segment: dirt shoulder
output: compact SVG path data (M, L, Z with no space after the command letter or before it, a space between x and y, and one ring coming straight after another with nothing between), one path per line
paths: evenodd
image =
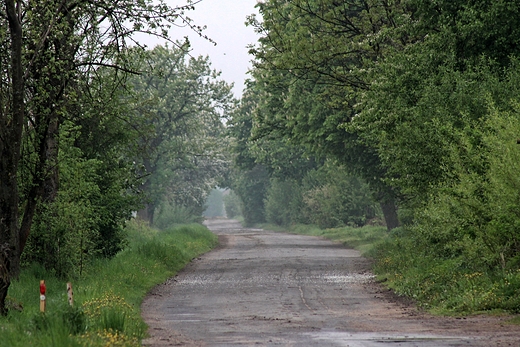
M249 346L253 345L282 346L384 346L397 343L402 346L520 346L520 328L506 324L507 317L478 316L465 318L437 317L418 310L410 301L404 300L376 283L370 271L370 263L356 251L320 238L269 232L257 229L244 229L237 222L216 220L208 222L208 227L219 236L220 246L193 262L175 277L153 289L142 304L143 317L149 326L150 337L142 343L147 346Z

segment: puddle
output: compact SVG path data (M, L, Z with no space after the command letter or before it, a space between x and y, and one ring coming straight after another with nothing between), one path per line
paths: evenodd
M335 274L319 276L318 278L328 283L366 283L372 281L375 277L375 275L367 273L368 274L351 274L341 275Z
M426 347L471 346L471 342L476 340L470 338L449 336L427 335L398 335L370 333L351 333L328 331L323 331L319 332L306 334L315 341L336 346L363 347L374 347L395 346L410 347L415 346Z
M253 275L249 277L236 279L232 278L218 278L210 275L202 276L187 276L177 281L175 285L190 285L194 286L209 285L223 285L227 284L240 285L260 285L264 286L271 283L278 285L281 283L289 285L296 285L315 284L313 285L340 284L367 283L372 281L375 277L373 274L367 273L342 274L334 273L325 273L322 275L310 276L306 277L296 276L295 277L271 275L272 276L259 276Z

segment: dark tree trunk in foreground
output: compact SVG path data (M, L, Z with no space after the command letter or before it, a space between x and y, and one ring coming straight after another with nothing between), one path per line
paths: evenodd
M2 92L0 108L0 314L5 315L6 311L5 301L12 277L16 276L19 270L20 238L18 222L19 214L19 197L17 176L20 154L24 115L24 88L22 64L22 29L19 15L14 0L4 0L4 4L9 27L9 32L11 44L9 53L11 62L10 83L2 86ZM3 92L8 91L8 96Z

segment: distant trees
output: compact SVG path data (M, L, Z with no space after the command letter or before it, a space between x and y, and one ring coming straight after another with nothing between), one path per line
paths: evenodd
M224 194L223 190L219 189L213 189L208 196L206 201L205 208L203 215L208 218L223 217L225 216L224 201Z
M182 206L191 210L194 215L202 216L205 200L210 191L217 185L218 180L228 168L228 160L225 154L227 141L224 135L224 125L222 121L234 104L230 85L218 79L219 73L211 68L208 58L190 58L186 50L158 46L141 57L140 70L147 71L131 78L129 82L141 99L135 111L147 130L139 139L139 144L146 154L142 157L134 159L142 165L143 173L147 175L141 188L147 196L145 207L138 212L139 217L153 224L155 210L164 202L174 206Z
M255 128L253 133L258 137L273 132L289 138L295 143L302 145L315 155L337 160L351 173L363 178L370 186L375 199L381 203L389 229L397 227L396 202L400 192L385 181L387 169L381 162L375 147L360 138L360 133L348 125L357 114L356 107L360 94L368 89L367 65L381 57L383 53L403 45L398 39L383 33L394 28L402 7L397 2L394 9L384 1L349 1L345 2L302 0L292 1L265 1L258 5L262 21L252 18L250 22L263 37L259 41L259 45L251 49L256 59L252 74L255 80L259 96L258 111L254 115Z

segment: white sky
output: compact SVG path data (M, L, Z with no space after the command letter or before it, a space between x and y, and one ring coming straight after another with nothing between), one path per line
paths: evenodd
M207 27L204 33L216 42L216 46L187 29L174 27L170 33L171 38L183 40L184 36L189 36L193 51L192 56L209 55L213 68L222 72L221 78L230 83L234 82L234 93L236 97L240 97L244 86L244 82L247 77L246 72L251 66L250 62L252 58L248 53L247 44L256 43L258 38L252 27L245 27L246 17L253 13L257 13L256 4L258 0L204 0L195 6L195 10L187 13L188 17L194 20L194 24ZM140 40L151 48L159 43L154 37ZM173 7L182 4L182 0L165 0L166 3Z

